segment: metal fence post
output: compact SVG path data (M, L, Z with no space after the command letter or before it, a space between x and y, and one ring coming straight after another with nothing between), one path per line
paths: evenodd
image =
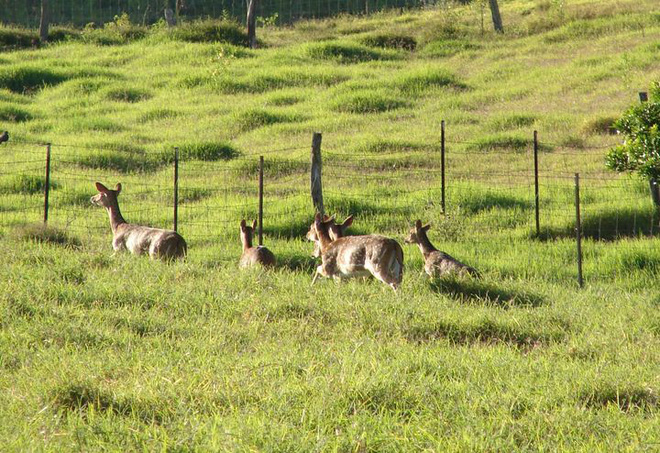
M178 226L178 188L179 166L179 148L175 146L174 151L174 197L173 204L174 202L173 223L173 228L176 233Z
M260 155L259 168L259 188L258 195L259 199L258 210L258 244L259 246L263 245L263 184L264 162L264 157Z
M443 119L441 122L441 206L443 214L446 213L446 208L445 185L446 182L445 177L445 122Z
M539 185L539 178L538 155L538 133L535 129L534 134L534 174L535 196L535 215L536 233L537 237L540 237L540 208Z
M48 142L46 152L46 163L45 176L44 199L44 211L43 222L45 226L48 222L49 202L50 181L51 161L51 144Z
M584 286L582 265L582 261L581 230L580 196L579 173L575 173L575 197L576 219L576 224L575 228L576 234L577 255L578 273L578 283L581 288Z

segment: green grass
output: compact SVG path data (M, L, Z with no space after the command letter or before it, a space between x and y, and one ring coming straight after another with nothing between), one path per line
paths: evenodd
M239 25L222 21L184 22L179 28L143 27L120 18L103 28L59 29L59 42L33 48L34 30L0 29L0 131L9 130L11 140L0 145L0 438L8 451L634 451L655 451L659 442L660 343L658 218L645 181L605 172L604 155L619 140L609 127L659 76L660 23L652 0L558 2L513 0L501 3L506 34L492 33L486 13L483 31L479 5L442 4L419 11L392 11L365 16L302 21L292 26L258 28L259 49L246 49ZM309 195L311 133L322 132L324 205L338 219L356 215L350 234L382 233L403 243L405 275L399 294L372 279L310 284L317 263L304 236L315 213ZM178 228L190 247L186 261L168 264L114 252L107 212L91 204L95 181L123 186L119 204L129 222L172 228L174 147L179 147ZM264 156L264 242L278 257L275 271L238 270L240 219L257 219L259 156ZM482 278L426 278L419 249L402 241L415 219L431 223L430 238L438 248L479 270ZM573 177L580 172L585 288L577 287ZM540 235L535 232L532 146L534 129L540 139ZM43 228L46 143L52 143L48 226ZM446 211L441 207L441 123L446 125Z

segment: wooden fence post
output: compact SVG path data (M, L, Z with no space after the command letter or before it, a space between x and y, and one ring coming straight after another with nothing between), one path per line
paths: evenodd
M640 102L643 103L648 101L648 93L646 92L639 92L639 94Z
M323 215L324 213L322 182L322 164L321 151L322 133L314 133L313 135L311 153L311 196L315 211Z
M578 283L581 288L584 286L582 265L582 261L581 232L581 224L580 201L579 173L575 173L575 197L576 219L576 224L575 228L576 234L577 256L578 272Z
M259 183L258 196L259 200L258 209L258 244L259 246L263 245L263 191L264 193L263 187L264 157L260 155L259 168Z
M44 211L43 222L45 226L48 220L49 202L50 179L51 165L51 144L48 142L46 150L46 163L45 176L44 199Z

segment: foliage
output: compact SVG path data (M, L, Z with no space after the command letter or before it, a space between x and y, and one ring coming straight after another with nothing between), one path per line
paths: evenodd
M660 179L660 98L657 87L660 82L655 82L654 88L651 99L647 102L630 107L614 125L625 137L624 143L611 149L606 157L606 164L609 169L618 172L635 172L646 178Z
M248 46L247 34L241 25L235 21L229 20L214 21L212 20L199 20L189 23L185 23L179 26L172 28L169 32L172 39L180 41L201 43L202 42L222 42L238 46Z

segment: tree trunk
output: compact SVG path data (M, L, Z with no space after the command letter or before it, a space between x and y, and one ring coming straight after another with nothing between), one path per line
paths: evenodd
M41 14L39 32L40 41L42 44L47 42L50 17L49 10L48 0L41 0Z
M255 16L257 0L248 0L247 11L247 25L248 43L249 47L253 49L256 48L256 14Z
M504 31L501 17L497 0L489 0L491 12L494 28L496 32L503 33Z
M655 208L660 210L660 187L657 182L653 177L649 180L651 195Z

